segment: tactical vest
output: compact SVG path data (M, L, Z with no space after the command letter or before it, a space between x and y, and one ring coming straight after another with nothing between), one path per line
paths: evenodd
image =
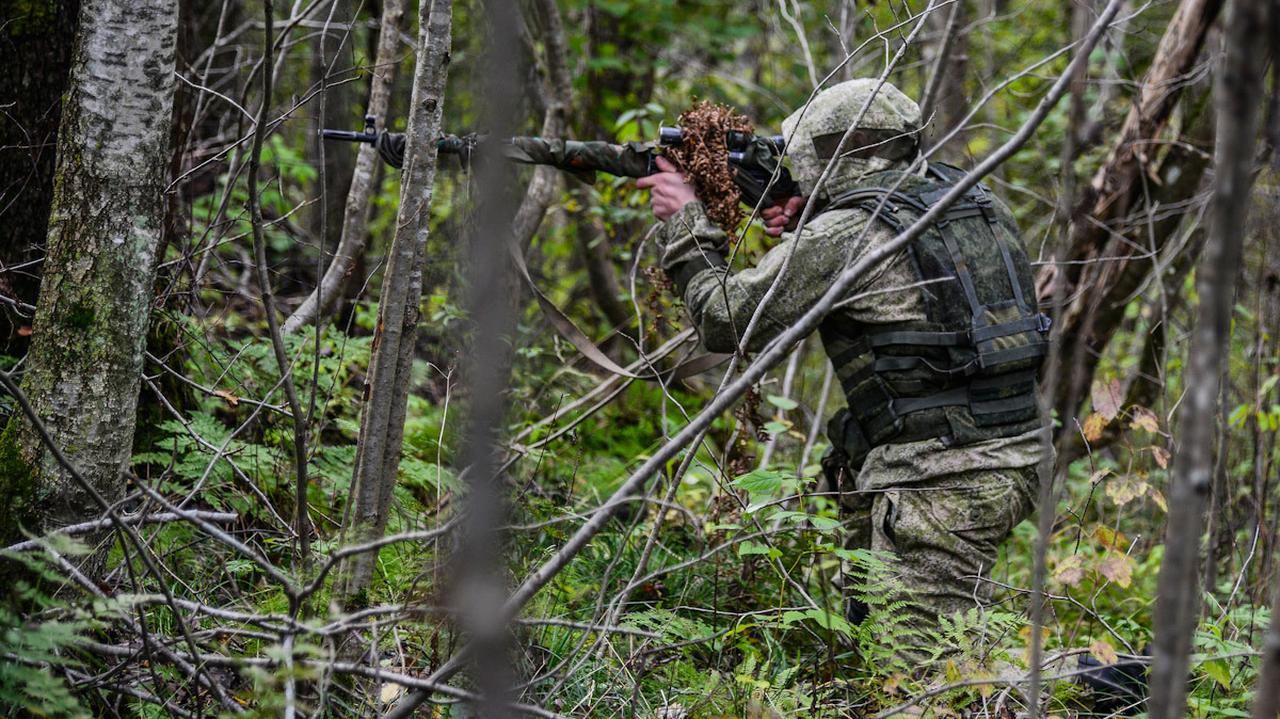
M925 299L926 321L889 324L862 324L837 311L825 318L819 332L848 401L849 414L828 429L834 446L843 448L856 468L869 450L877 445L940 438L949 446L1020 434L1041 426L1036 394L1039 369L1048 347L1049 318L1036 312L1032 272L1012 216L979 184L949 208L941 219L908 246L906 252ZM873 174L870 187L860 187L834 197L825 209L863 209L899 234L942 198L965 173L955 168L932 163L926 176L890 171Z

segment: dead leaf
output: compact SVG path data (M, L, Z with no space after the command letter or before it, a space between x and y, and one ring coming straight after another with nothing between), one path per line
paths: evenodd
M17 329L17 336L27 337L32 335L33 331L32 326L25 325L21 326Z
M1134 429L1141 429L1153 433L1159 432L1159 421L1155 413L1148 409L1143 407L1134 407L1131 412L1131 417L1130 426Z
M1152 488L1149 491L1150 498L1159 506L1161 510L1167 513L1168 509L1167 502L1163 494L1158 489Z
M1110 552L1097 567L1101 575L1123 588L1129 588L1132 578L1133 560L1127 555L1116 552Z
M393 682L388 682L382 685L379 698L384 705L390 704L398 700L405 690L403 686Z
M1108 640L1104 639L1099 639L1091 644L1089 648L1092 655L1104 664L1108 665L1115 664L1118 660L1117 652Z
M234 394L226 390L215 390L212 395L221 398L233 407L237 406L240 398Z
M1154 460L1161 469L1167 469L1170 457L1170 453L1165 448L1157 446L1153 446L1151 448Z
M1087 418L1083 428L1083 432L1085 439L1089 442L1095 442L1101 438L1104 429L1108 421L1100 414L1095 412Z
M1083 559L1080 555L1072 555L1059 562L1053 576L1056 581L1065 586L1075 587L1083 580L1085 572L1084 568Z
M1094 411L1101 415L1109 422L1119 414L1123 401L1120 385L1118 379L1112 379L1108 382L1096 381L1092 384L1091 393L1092 403Z
M1133 500L1146 494L1149 488L1148 484L1141 480L1129 478L1118 478L1107 483L1105 490L1106 495L1115 503L1117 507L1121 507Z

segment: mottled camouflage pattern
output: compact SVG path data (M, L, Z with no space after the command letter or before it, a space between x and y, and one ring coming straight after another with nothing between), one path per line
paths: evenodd
M936 626L938 616L947 616L989 603L993 587L988 581L1000 547L1015 526L1031 514L1038 491L1037 463L1046 447L1044 431L1038 431L949 449L938 440L883 445L872 450L855 480L855 491L842 494L846 549L871 549L892 556L896 582L905 596L885 598L903 600L913 628L924 630ZM915 662L929 653L908 640L898 647L900 655Z
M998 546L1031 511L1037 492L1037 468L1047 447L1042 429L950 448L937 439L881 445L870 451L856 475L856 490L845 497L849 546L882 550L896 556L901 585L909 590L909 610L923 630L937 625L937 617L972 607L990 596L990 585L977 580L994 565ZM788 232L755 266L734 273L723 266L729 238L707 219L701 202L689 203L667 221L660 234L661 265L672 278L708 350L730 352L770 286L778 285L747 348L754 352L792 325L824 294L844 268L892 239L895 234L882 222L869 223L869 214L861 209L833 210L813 216L800 236ZM927 302L908 254L900 251L861 277L830 316L869 325L925 322ZM832 194L852 188L870 172L887 169L874 161L842 160L830 178ZM914 103L904 99L874 105L868 116L885 127L894 122L908 124L919 119ZM812 164L796 173L799 181L812 183L821 169ZM833 127L841 122L838 109L820 108ZM847 99L865 84L832 87ZM919 657L908 645L900 648L906 658ZM794 117L785 128L796 133ZM789 254L787 272L780 271ZM888 98L901 95L890 88ZM855 97L852 113L861 106Z
M912 589L909 610L923 628L936 626L937 617L970 607L990 596L990 586L975 579L994 564L997 547L1031 510L1036 494L1036 470L1045 449L1040 430L946 449L940 440L883 445L870 451L857 475L857 493L845 498L849 545L882 550L895 554L902 586ZM816 215L800 236L789 233L754 266L738 272L712 266L727 249L727 236L706 218L700 202L687 205L663 225L661 266L674 278L685 264L706 265L678 289L708 349L725 353L737 346L737 339L771 283L780 282L748 347L755 351L789 327L828 289L843 267L894 237L879 221L868 228L868 215L862 210L839 210ZM865 324L924 321L925 300L908 256L900 252L862 277L835 312ZM786 274L778 275L788 252L794 252ZM918 654L905 645L901 653L914 660Z
M872 79L856 79L837 84L818 93L807 107L803 107L784 120L782 127L787 143L787 153L792 172L804 195L819 200L832 197L856 185L865 175L892 167L891 161L876 157L862 158L843 157L836 162L826 182L815 194L815 185L829 161L819 158L813 146L813 138L832 133L844 133L853 126L869 96L875 93L856 127L868 129L900 131L905 134L917 132L921 121L919 106L891 84ZM846 144L844 151L849 152L859 149Z
M643 177L652 173L653 144L634 142L619 145L601 141L562 140L537 137L515 137L504 143L503 154L508 159L519 163L547 165L576 174L589 182L594 180L594 172L598 171L621 177Z

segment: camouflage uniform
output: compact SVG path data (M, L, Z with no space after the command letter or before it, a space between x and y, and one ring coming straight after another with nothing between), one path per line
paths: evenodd
M910 590L909 606L919 627L936 626L937 617L965 609L989 597L991 585L976 578L987 574L996 560L998 546L1032 510L1037 493L1037 469L1045 450L1043 420L1038 417L1027 432L949 446L940 438L880 444L869 451L858 467L847 466L852 482L842 482L842 503L849 518L847 544L896 554L902 585ZM725 266L729 238L707 219L702 203L692 202L667 221L661 234L661 265L674 282L709 351L730 352L770 286L779 284L746 348L755 352L797 321L830 287L842 269L891 240L896 232L861 208L827 210L813 215L800 234L788 233L754 266L734 273ZM874 174L907 166L906 158L842 155L820 188L815 185L827 163L816 154L815 134L843 134L851 125L876 83L859 79L827 89L808 107L783 122L793 174L811 203L823 203L867 182ZM832 314L868 327L926 320L926 295L904 249L862 276ZM880 89L858 127L874 130L913 132L920 122L918 106L887 83Z

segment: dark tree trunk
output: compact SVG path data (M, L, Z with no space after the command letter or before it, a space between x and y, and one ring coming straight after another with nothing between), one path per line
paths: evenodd
M0 56L5 60L0 77L0 167L0 223L7 238L0 248L0 354L18 356L26 352L28 332L39 286L40 260L43 255L53 192L57 134L78 21L80 0L46 0L39 2L0 0Z
M361 113L355 110L358 85L349 81L354 75L354 38L349 27L354 23L355 14L352 0L334 0L331 15L328 7L316 15L317 21L330 23L328 30L317 32L312 41L313 51L311 59L312 87L323 88L323 103L317 98L316 110L318 126L345 130L352 127ZM330 252L340 240L343 230L346 197L351 184L358 148L349 143L324 143L316 131L309 144L313 163L324 170L315 191L318 200L311 214L311 233L323 251Z

